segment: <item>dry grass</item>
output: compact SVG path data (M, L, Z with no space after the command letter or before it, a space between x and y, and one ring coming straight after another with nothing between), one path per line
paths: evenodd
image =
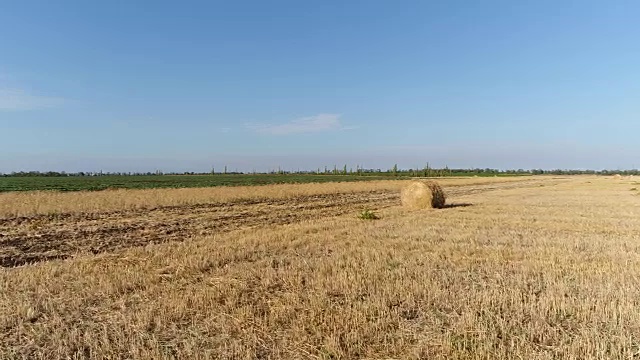
M57 192L45 191L0 193L0 218L58 213L98 213L112 211L139 209L148 209L164 206L176 206L217 203L225 203L244 200L277 199L284 199L306 195L313 195L388 190L398 190L406 183L402 181L371 181L365 182L290 184L255 186L170 189L120 190L108 190L97 192ZM451 178L442 180L442 184L448 186L457 186L494 183L515 182L526 180L531 177L515 177L511 178Z
M412 181L401 190L401 201L404 206L411 209L443 208L445 206L446 198L445 194L439 184L434 181L417 180L419 181Z
M407 359L631 359L640 351L640 209L637 196L628 191L629 184L598 178L575 177L569 182L498 190L455 197L453 202L474 204L440 210L406 212L400 205L377 209L383 219L364 223L352 214L297 223L228 232L184 242L141 247L95 256L90 255L0 271L0 358L85 358L368 359L398 358Z

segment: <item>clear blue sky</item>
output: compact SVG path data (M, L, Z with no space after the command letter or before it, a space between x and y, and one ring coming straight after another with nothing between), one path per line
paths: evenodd
M0 1L0 172L25 170L204 171L227 164L232 169L315 168L336 163L372 167L421 167L428 161L434 166L512 168L640 168L640 1L624 1L417 1L38 1Z

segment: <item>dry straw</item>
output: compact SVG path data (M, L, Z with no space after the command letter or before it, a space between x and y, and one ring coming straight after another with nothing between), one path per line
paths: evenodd
M613 179L617 180L621 180L622 178L623 177L619 174L615 174L613 177Z
M439 184L433 181L421 180L412 181L412 182L401 190L401 199L403 206L413 209L444 208L446 197L442 189Z

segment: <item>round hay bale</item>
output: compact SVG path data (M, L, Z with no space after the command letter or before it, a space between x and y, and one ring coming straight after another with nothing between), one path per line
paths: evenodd
M413 209L444 208L446 198L445 194L439 184L433 181L423 180L417 180L412 182L402 189L401 194L401 199L403 206Z
M619 174L615 174L613 177L613 179L618 180L622 179L622 176Z

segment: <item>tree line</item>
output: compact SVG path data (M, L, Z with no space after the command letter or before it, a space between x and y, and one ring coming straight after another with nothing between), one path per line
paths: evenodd
M389 169L371 168L364 168L360 166L349 168L345 165L341 167L335 165L331 168L327 167L311 170L285 170L280 168L265 172L250 172L228 171L226 165L223 172L217 172L213 169L208 172L165 172L158 170L154 172L80 172L48 171L44 172L38 171L25 171L6 173L0 173L0 177L69 177L102 176L147 176L192 175L258 175L262 174L277 175L343 175L366 176L402 176L425 177L468 176L476 176L537 175L545 174L560 175L611 175L615 174L626 175L640 175L640 170L635 169L629 170L586 170L564 169L547 170L539 169L510 169L506 170L500 169L482 168L433 168L428 165L419 169L401 169L396 165Z

